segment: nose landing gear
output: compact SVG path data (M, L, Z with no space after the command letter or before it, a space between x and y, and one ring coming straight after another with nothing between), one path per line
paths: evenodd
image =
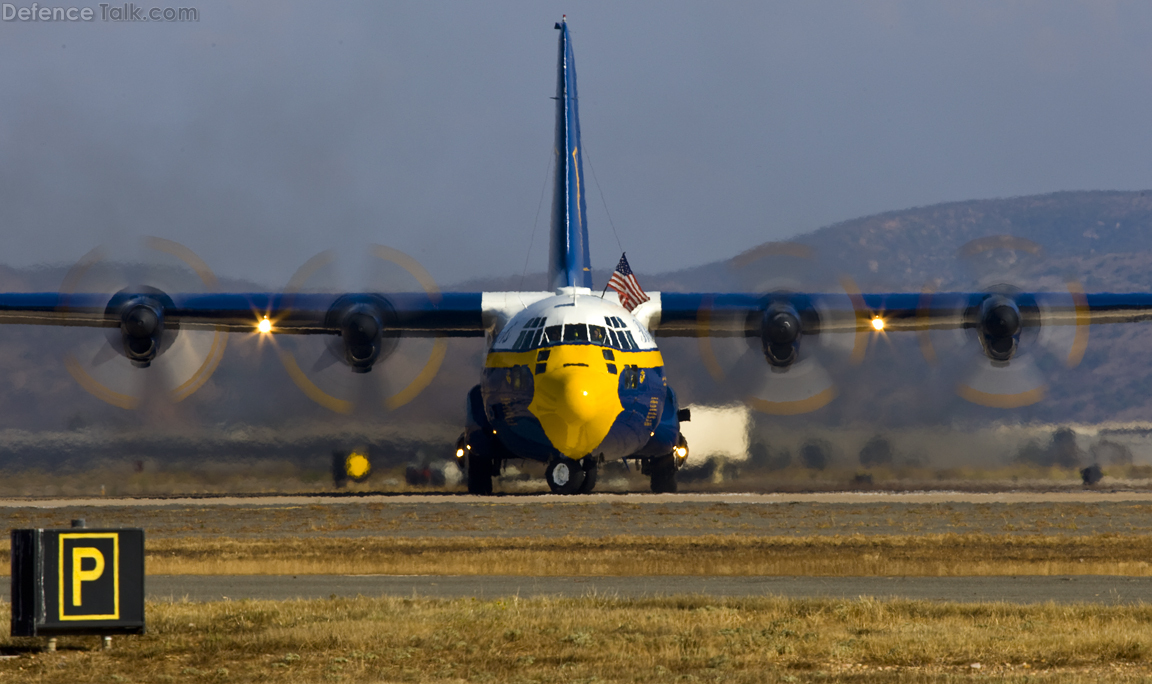
M550 462L544 474L552 492L556 494L587 494L592 492L598 479L598 460L595 456L589 455L578 461L574 459L563 457L558 458Z
M592 456L584 457L581 462L584 468L584 479L578 493L585 494L591 493L594 489L598 478L598 460Z
M559 457L550 462L544 474L552 492L558 494L574 494L580 492L586 476L583 464L573 459L565 457Z

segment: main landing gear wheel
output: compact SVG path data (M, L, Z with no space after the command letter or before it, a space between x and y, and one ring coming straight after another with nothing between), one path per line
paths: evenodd
M467 453L467 479L468 493L478 495L491 495L493 491L492 479L494 470L492 459L482 455L475 449Z
M579 494L585 494L591 493L594 489L598 478L598 463L589 456L584 459L584 478L579 488Z
M653 458L650 464L651 492L656 493L677 493L675 453Z
M580 463L570 458L562 457L549 462L545 475L552 492L558 494L574 494L580 492L585 478L585 471Z

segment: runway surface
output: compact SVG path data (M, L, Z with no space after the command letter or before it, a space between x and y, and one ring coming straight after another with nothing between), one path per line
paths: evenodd
M89 527L140 527L150 539L231 539L396 537L604 537L621 535L692 536L720 534L761 536L902 535L973 533L1020 536L1152 535L1152 492L1067 491L981 494L960 492L777 494L531 496L493 497L426 495L208 497L165 499L9 500L0 502L0 514L11 528L67 528L73 519L84 519Z
M0 511L11 528L65 528L73 518L85 518L89 527L144 527L149 540L254 539L380 538L527 538L726 535L775 537L976 534L1080 539L1096 536L1152 536L1152 491L1072 490L1041 492L843 492L787 494L607 494L580 496L527 495L483 497L460 495L371 495L56 499L0 499ZM863 596L950 601L1145 603L1152 604L1152 577L1103 576L937 577L647 576L642 577L414 576L342 575L258 576L151 575L147 581L148 597L157 600L291 599L365 595L448 597L563 596L607 595L625 598L679 594L848 598Z
M442 598L476 597L481 598L558 596L567 597L600 596L634 598L679 594L702 594L720 597L779 596L791 598L834 598L855 599L863 596L937 601L1031 603L1092 603L1119 604L1152 603L1152 578L1099 576L915 578L887 577L536 577L507 576L193 576L159 575L147 577L146 589L149 600L181 600L206 601L256 599L272 600L391 595Z

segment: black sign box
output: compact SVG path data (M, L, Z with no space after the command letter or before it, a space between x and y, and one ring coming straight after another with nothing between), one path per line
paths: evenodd
M99 529L74 528L65 530L33 529L11 530L11 556L12 636L49 636L75 634L139 634L144 632L144 531L140 529Z

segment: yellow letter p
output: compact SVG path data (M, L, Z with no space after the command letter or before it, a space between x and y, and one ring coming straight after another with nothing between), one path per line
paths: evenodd
M77 546L72 549L72 606L81 606L82 588L82 583L86 581L94 581L100 578L104 572L105 564L104 556L98 549L91 547L81 547ZM95 560L95 566L90 570L82 570L82 561L89 558Z

